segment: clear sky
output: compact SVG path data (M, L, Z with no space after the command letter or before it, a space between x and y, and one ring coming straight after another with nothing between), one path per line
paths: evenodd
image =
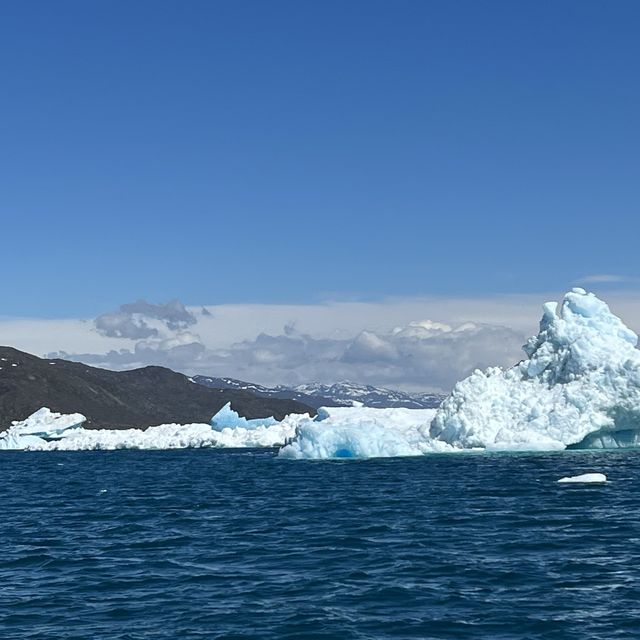
M427 1L215 1L13 0L0 3L0 192L2 284L0 315L89 317L139 298L160 302L179 297L185 304L312 302L325 299L375 299L387 296L470 296L564 290L583 277L606 276L617 284L637 282L640 232L640 2L634 1Z

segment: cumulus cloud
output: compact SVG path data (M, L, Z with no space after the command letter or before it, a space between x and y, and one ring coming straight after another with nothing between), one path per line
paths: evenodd
M179 300L174 300L164 304L153 304L143 300L121 305L117 311L100 315L94 321L97 331L106 337L126 338L134 340L160 337L161 331L152 321L158 321L160 325L170 331L181 331L197 323L196 316L185 308Z
M112 337L134 339L144 339L158 336L158 330L151 327L142 319L137 319L125 314L115 313L113 314L104 314L96 318L94 322L98 332L107 337Z
M347 346L341 358L342 361L348 363L371 363L372 361L395 362L399 359L400 355L394 344L392 344L393 336L389 338L381 337L369 331L363 331L352 341Z
M109 350L105 353L76 353L65 351L59 351L47 354L51 357L69 358L98 366L115 369L124 369L153 364L166 366L180 370L192 367L206 350L198 335L189 329L198 323L196 315L191 312L177 299L164 304L155 304L142 300L132 303L123 304L114 312L100 315L92 322L96 332L106 338L117 339L118 343L134 341L133 346Z

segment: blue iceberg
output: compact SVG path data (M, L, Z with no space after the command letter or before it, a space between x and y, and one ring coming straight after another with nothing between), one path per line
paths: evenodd
M221 431L226 428L234 429L237 428L243 428L248 430L252 430L261 427L270 427L279 423L274 417L252 419L248 420L240 415L231 408L231 403L229 402L217 413L211 418L211 427L216 431Z

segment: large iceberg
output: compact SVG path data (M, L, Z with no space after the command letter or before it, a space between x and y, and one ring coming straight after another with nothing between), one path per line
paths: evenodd
M477 370L469 377L457 383L453 391L440 407L430 427L430 436L461 448L480 447L490 449L549 449L637 446L640 442L640 353L636 348L638 338L609 308L604 301L578 287L565 295L560 307L555 303L545 303L539 334L529 340L523 348L527 357L510 369L491 368L484 372Z

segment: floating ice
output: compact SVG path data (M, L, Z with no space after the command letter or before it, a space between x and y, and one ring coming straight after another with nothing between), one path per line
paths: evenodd
M605 483L607 479L606 475L601 473L588 473L575 476L563 477L556 482L560 483Z
M23 421L17 421L13 423L13 428L20 433L43 437L58 437L68 430L82 426L86 420L85 416L79 413L67 414L56 413L45 407L43 407Z
M253 419L248 420L240 415L231 408L231 403L229 402L217 413L211 418L211 427L217 431L221 431L226 428L241 428L251 430L261 427L268 427L278 424L278 421L273 417Z
M592 294L576 288L566 294L558 311L556 303L545 303L539 334L528 341L524 348L527 358L507 371L496 368L476 372L457 384L438 411L431 426L430 435L457 447L480 447L494 449L549 449L636 446L640 443L640 352L635 348L638 337L613 314L605 303Z
M235 448L280 446L287 442L292 443L282 449L282 457L304 458L377 457L420 455L428 451L450 449L446 444L432 441L428 435L428 427L436 410L384 409L373 409L361 407L339 407L319 410L317 418L311 419L308 415L290 414L283 421L260 425L250 423L249 429L240 425L243 419L226 407L211 420L223 418L216 428L208 424L168 424L141 429L87 429L79 427L84 420L83 415L59 416L44 408L22 423L16 423L0 440L0 449L57 450L165 449L182 448L219 447Z
M36 436L22 435L9 430L0 436L0 450L19 450L32 449L36 450L47 444L45 440Z
M102 450L125 449L161 449L219 447L239 448L280 446L293 437L297 426L301 421L309 419L308 415L291 414L281 422L265 426L253 426L249 429L238 426L217 431L209 424L169 424L150 427L146 429L87 429L80 427L85 418L79 414L68 416L53 414L47 409L42 409L23 422L16 423L6 432L0 435L0 449L43 450Z
M7 431L0 435L0 449L22 449L30 447L38 447L46 443L46 439L53 439L62 437L71 430L79 428L87 419L80 413L68 414L55 413L46 408L41 408L23 421L14 421L12 425Z
M303 420L299 425L294 439L278 453L281 457L302 459L361 458L421 455L431 451L452 449L444 443L433 441L428 434L429 425L435 413L433 409L416 410L399 408L385 409L358 407L319 408L316 420Z

